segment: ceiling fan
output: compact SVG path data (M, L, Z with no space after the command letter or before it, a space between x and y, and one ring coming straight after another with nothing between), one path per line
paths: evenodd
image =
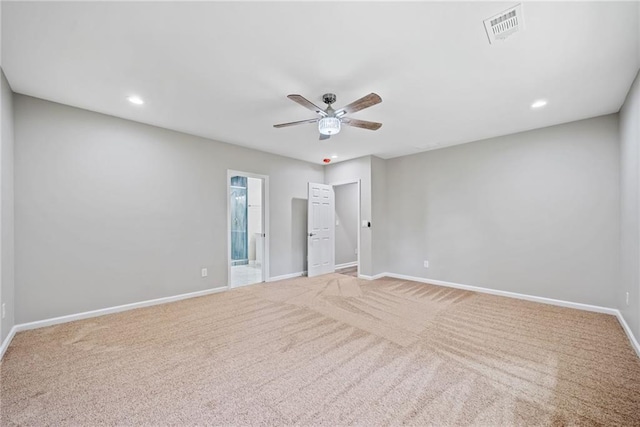
M332 105L336 100L336 95L331 93L327 93L322 96L323 102L327 104L327 108L323 110L302 96L295 94L287 95L288 98L308 109L313 111L320 116L318 118L274 125L275 128L279 128L310 123L318 123L318 129L320 133L320 140L324 140L329 139L331 135L339 133L341 128L341 124L372 130L377 130L383 125L380 123L349 118L344 115L354 113L382 102L381 97L373 92L365 96L338 110L333 110Z

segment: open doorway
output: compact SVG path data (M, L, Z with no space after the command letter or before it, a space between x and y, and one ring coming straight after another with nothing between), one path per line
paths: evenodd
M335 268L336 272L357 277L359 269L359 237L360 229L359 225L360 221L359 217L360 205L360 191L358 182L352 182L333 186L335 197Z
M268 223L266 216L268 201L268 177L250 173L229 170L227 178L228 190L228 247L228 283L230 288L264 282L268 276L268 255L267 232Z

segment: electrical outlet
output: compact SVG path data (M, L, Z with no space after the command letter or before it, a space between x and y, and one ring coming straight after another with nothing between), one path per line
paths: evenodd
M629 305L629 292L626 292L626 305Z
M429 262L430 261L426 260L424 262L424 268L429 268Z
M202 267L201 274L203 278L208 276L208 272L207 268L203 268Z
M2 303L1 308L1 315L2 319L4 319L6 314L5 305L5 303Z

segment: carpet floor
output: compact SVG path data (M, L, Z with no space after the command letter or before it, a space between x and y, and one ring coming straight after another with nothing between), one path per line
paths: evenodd
M483 426L542 425L640 425L640 363L615 317L606 315L394 279L362 280L337 273L319 277L292 279L18 333L0 365L0 421L2 425L364 425L479 425Z

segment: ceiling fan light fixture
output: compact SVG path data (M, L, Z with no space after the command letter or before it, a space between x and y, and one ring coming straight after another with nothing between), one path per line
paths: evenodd
M334 135L340 132L341 126L341 122L339 118L333 117L324 117L319 120L318 125L319 132L323 135Z

